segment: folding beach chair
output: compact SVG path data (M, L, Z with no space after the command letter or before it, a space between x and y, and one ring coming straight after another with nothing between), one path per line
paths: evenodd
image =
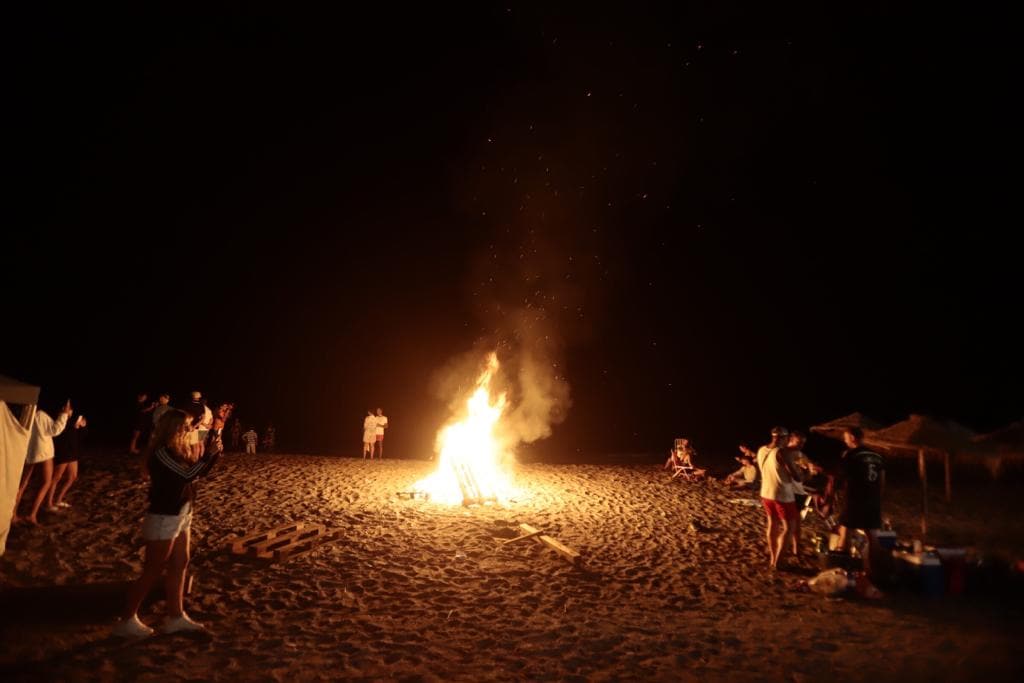
M824 501L820 501L819 491L815 488L805 483L801 484L798 481L795 493L807 496L803 507L800 512L801 519L805 519L812 511L819 515L830 529L834 529L837 525L835 517L833 513L834 505L834 495L830 495L829 488L827 486L823 495Z
M696 468L692 464L686 451L688 447L688 443L686 439L682 438L677 438L674 442L673 450L670 456L672 460L672 479L681 478L689 481L696 480L698 477Z

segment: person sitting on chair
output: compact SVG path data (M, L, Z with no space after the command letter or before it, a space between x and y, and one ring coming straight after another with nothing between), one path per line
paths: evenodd
M697 454L690 444L688 439L676 439L675 447L671 450L664 466L664 469L671 469L677 473L680 469L685 470L687 475L694 477L702 477L706 475L706 469L700 469L695 466L693 462L693 456Z

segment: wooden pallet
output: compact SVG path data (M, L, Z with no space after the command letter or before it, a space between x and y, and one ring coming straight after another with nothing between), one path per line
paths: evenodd
M244 554L277 562L310 552L326 538L326 528L320 524L311 524L304 522L294 522L267 530L232 539L230 547L234 554Z
M274 537L287 532L301 529L305 527L305 522L294 522L267 530L250 534L232 539L230 546L231 552L235 554L244 554L248 552L248 547L254 544Z
M307 552L322 541L327 529L323 525L315 524L288 533L282 534L250 546L250 554L263 559L272 559L277 562L289 557Z

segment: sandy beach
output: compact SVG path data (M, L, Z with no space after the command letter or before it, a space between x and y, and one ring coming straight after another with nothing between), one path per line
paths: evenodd
M95 454L82 461L82 473L65 512L45 515L42 528L15 528L0 566L4 585L0 600L0 677L4 680L706 680L1011 680L1023 674L1020 599L965 596L931 599L907 593L891 593L881 600L830 598L799 590L798 583L816 573L811 551L788 571L768 572L761 508L731 501L745 496L714 482L674 482L658 467L643 465L519 465L515 475L523 495L507 507L448 507L396 497L433 468L429 462L278 455L226 455L211 477L201 482L193 531L193 592L185 600L190 615L210 626L209 636L160 635L135 643L108 635L127 583L141 568L139 532L146 490L121 455ZM957 504L932 510L935 532L1000 547L1019 556L1023 538L1012 487L977 486L958 492ZM325 524L335 536L309 553L277 564L229 553L232 537L298 520ZM519 535L519 523L531 524L584 554L581 566L575 568L547 547L529 540L501 547L498 541ZM902 533L916 530L917 499L910 488L887 495L887 510ZM147 604L140 617L154 625L162 615L162 602ZM825 528L812 516L804 539Z

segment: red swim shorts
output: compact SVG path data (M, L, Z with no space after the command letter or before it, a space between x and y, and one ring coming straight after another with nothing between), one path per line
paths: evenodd
M384 437L384 436L379 434L377 435L376 436L376 441L381 442L379 441L383 441Z
M762 498L762 503L767 515L782 520L794 519L797 515L797 511L795 502L782 502L770 499Z

